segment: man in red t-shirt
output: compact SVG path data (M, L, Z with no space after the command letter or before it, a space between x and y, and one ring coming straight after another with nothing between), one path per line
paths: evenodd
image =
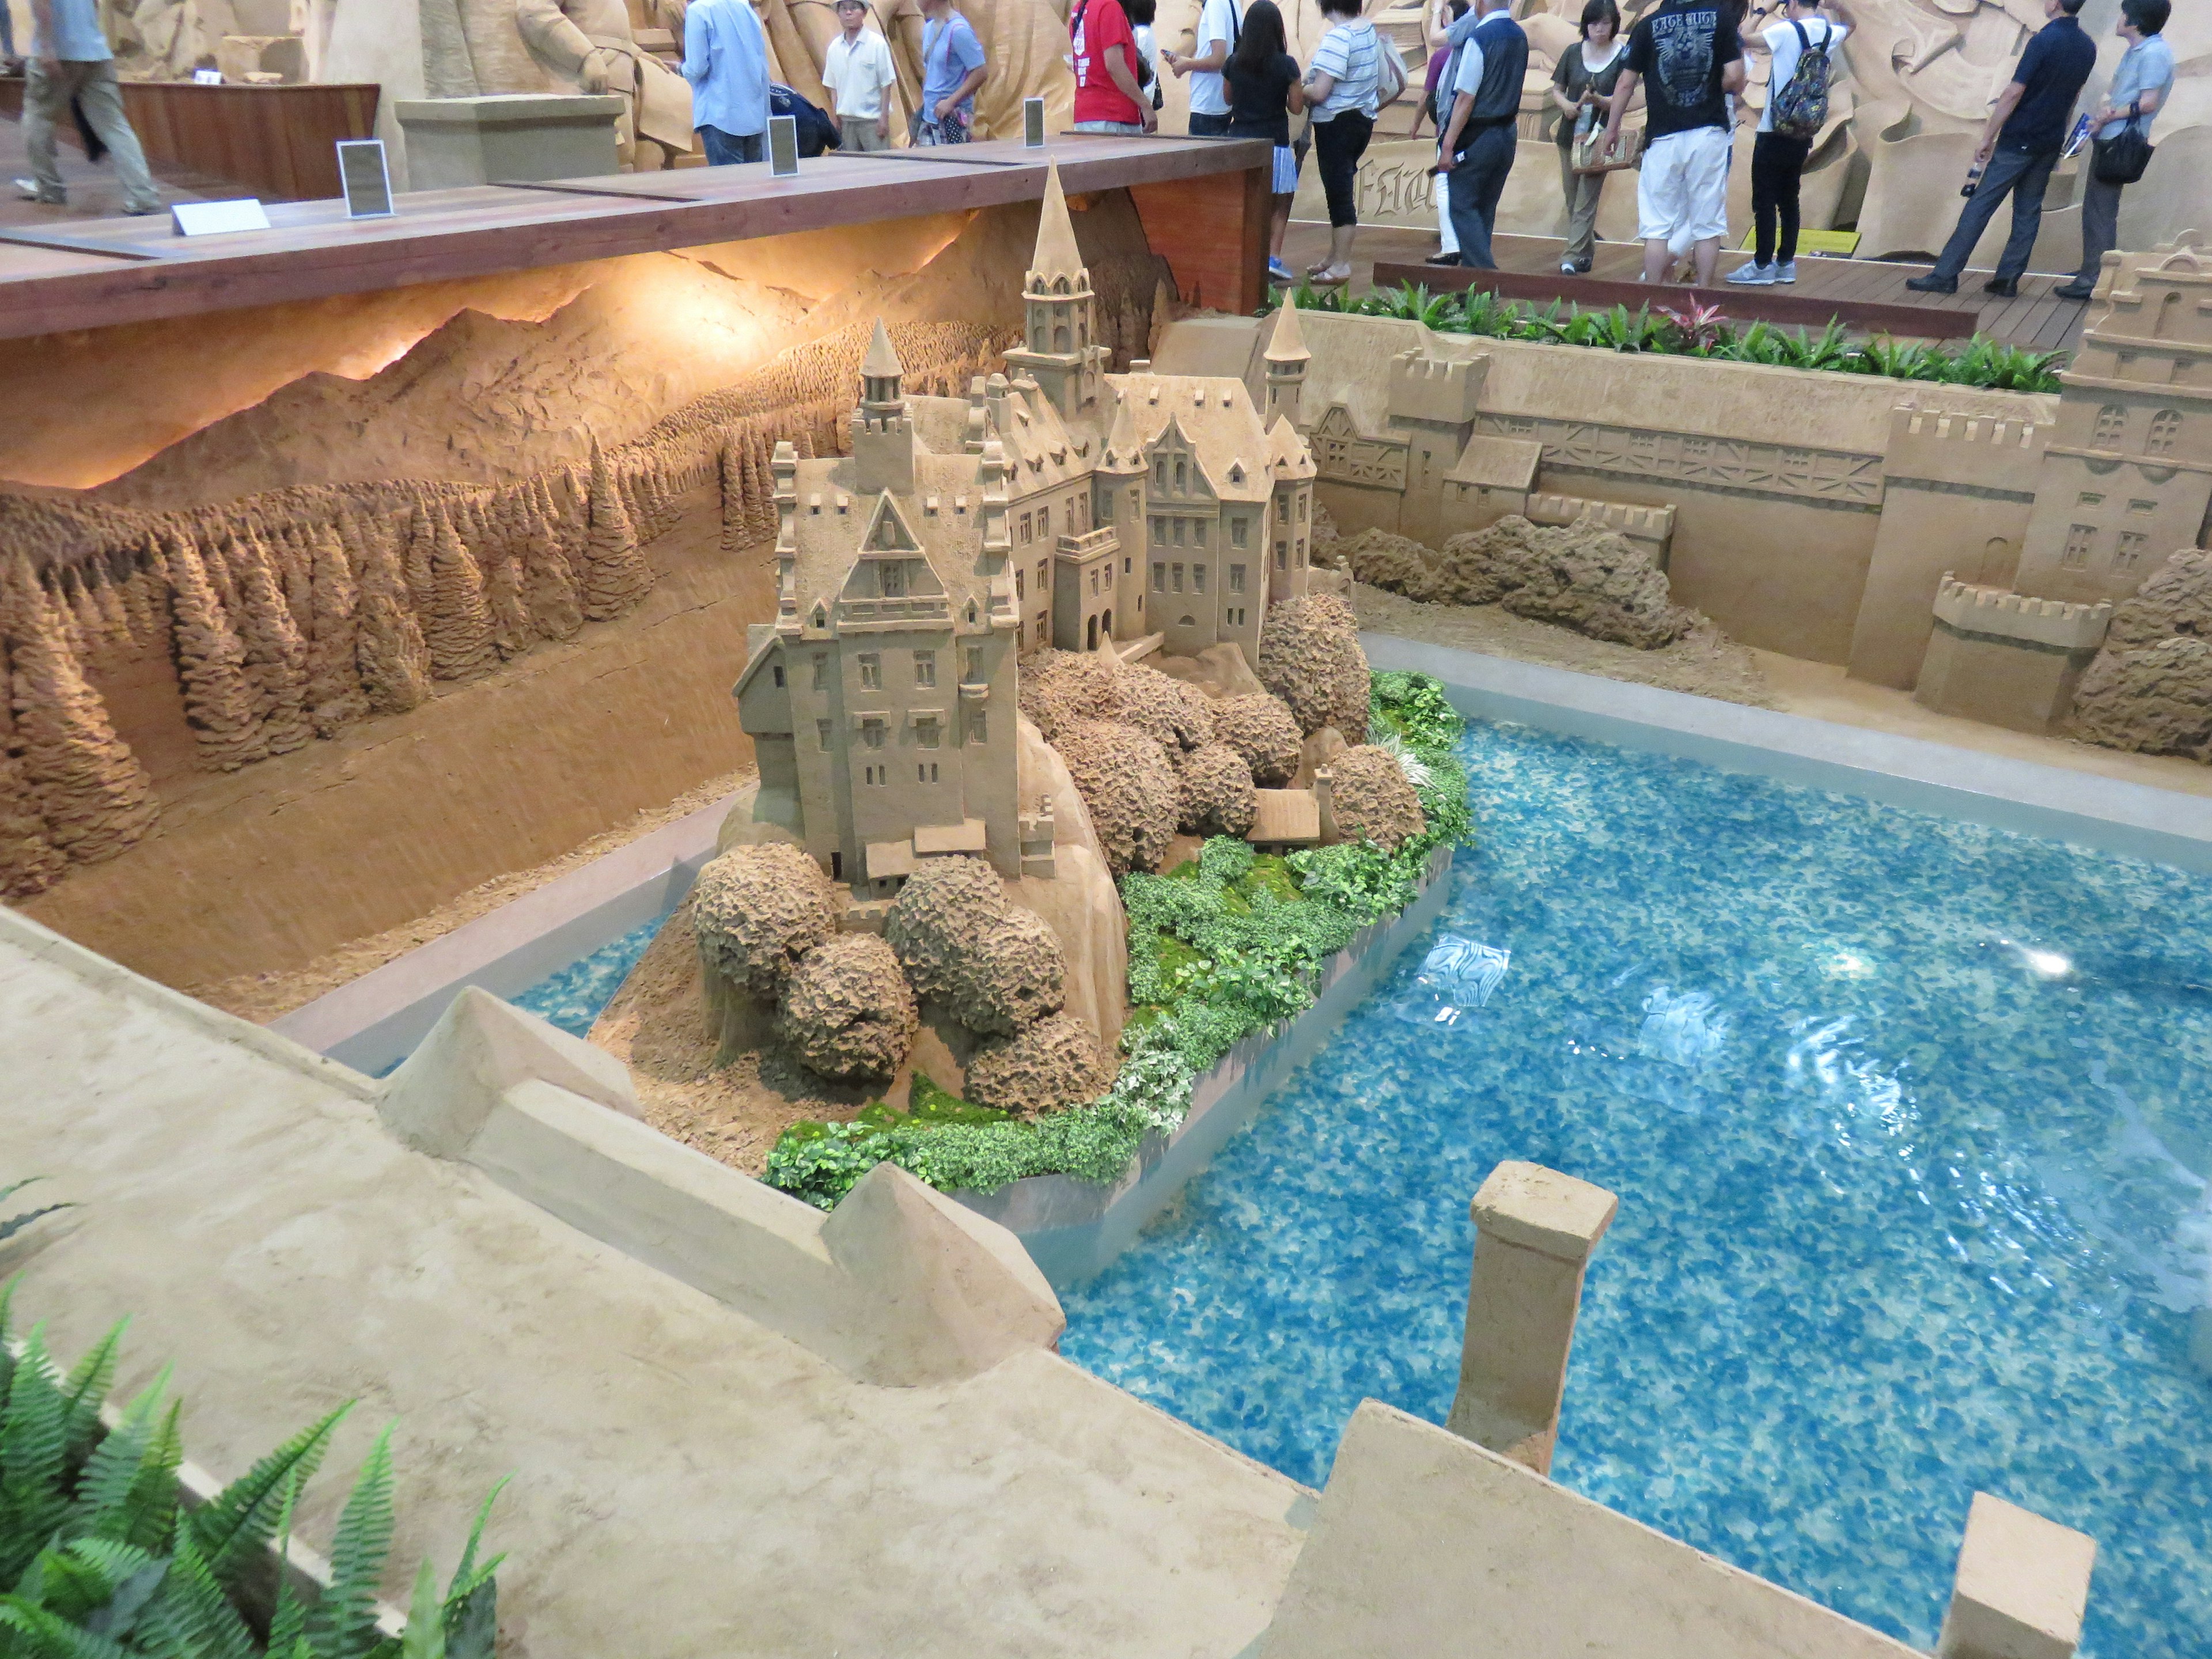
M1073 50L1072 63L1077 84L1072 131L1078 133L1144 134L1156 130L1156 118L1136 76L1137 50L1133 30L1120 0L1078 0L1069 19Z

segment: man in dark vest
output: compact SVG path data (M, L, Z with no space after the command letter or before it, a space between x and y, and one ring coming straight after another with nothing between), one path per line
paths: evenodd
M1527 35L1509 13L1511 0L1475 0L1480 21L1460 47L1451 71L1455 94L1450 116L1440 137L1437 172L1448 173L1449 211L1463 266L1495 270L1492 238L1498 205L1517 152L1516 121L1528 53Z

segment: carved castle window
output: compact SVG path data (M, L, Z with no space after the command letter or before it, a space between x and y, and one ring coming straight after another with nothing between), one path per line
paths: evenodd
M2148 547L2148 540L2147 533L2141 532L2122 532L2119 536L2113 562L2113 570L2119 573L2131 572L2138 567Z
M2116 444L2124 434L2127 412L2124 405L2106 404L2098 410L2094 430L2093 441L2107 446Z
M2172 453L2176 446L2182 421L2181 414L2172 410L2163 410L2154 415L2150 422L2145 453L2150 455L2166 455Z
M860 653L856 659L860 689L866 690L879 690L882 684L880 656L875 653Z
M2069 526L2060 562L2063 568L2073 569L2086 569L2096 535L2095 526L2075 523Z
M936 653L933 650L918 650L914 652L915 671L915 684L921 687L933 687L937 684L936 670Z

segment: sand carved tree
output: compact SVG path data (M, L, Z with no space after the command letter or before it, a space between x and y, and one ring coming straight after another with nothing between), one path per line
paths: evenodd
M403 714L420 705L429 696L431 669L427 643L414 612L392 528L387 520L369 520L359 526L365 553L357 616L356 666L363 692L375 713Z
M605 454L594 437L592 441L588 507L589 538L586 546L582 579L583 614L590 621L611 620L635 608L652 588L653 577L640 552L637 536Z
M206 563L196 544L180 534L172 537L164 552L173 611L173 649L182 687L186 720L194 732L198 763L206 769L228 772L266 757L269 750L262 732L255 692L245 674L246 649L234 629Z
M583 615L576 575L568 555L569 537L554 482L543 474L531 480L521 552L524 567L524 596L534 628L550 641L571 638L582 625Z
M330 738L343 726L367 715L369 707L356 667L359 590L345 538L337 522L325 522L312 532L311 603L313 607L312 633L308 642L307 699L309 715L318 737Z
M0 896L14 901L29 897L52 885L66 870L66 860L52 845L42 812L21 767L21 738L14 716L11 695L0 695ZM32 625L28 598L33 583L26 562L19 559L0 572L0 689L11 687L14 631Z
M21 779L43 821L52 848L75 862L92 863L116 856L152 831L160 814L149 775L115 732L104 705L65 645L58 603L41 590L27 561L19 556L8 581L7 611L12 715Z
M426 509L431 530L430 561L434 597L424 633L434 678L464 680L480 677L498 665L481 570L462 540L444 503L437 501Z
M277 582L265 546L248 530L244 538L232 541L228 552L244 607L237 631L246 650L246 675L255 689L267 751L271 757L293 752L311 742L314 732L307 714L306 647Z

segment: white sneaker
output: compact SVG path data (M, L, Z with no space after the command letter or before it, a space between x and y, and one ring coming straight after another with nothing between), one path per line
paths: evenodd
M1798 277L1794 258L1790 260L1779 262L1773 267L1772 281L1778 284L1794 284Z
M1580 275L1578 264L1571 259L1563 259L1559 268L1561 275Z
M1729 284L1748 286L1761 286L1772 285L1778 279L1775 266L1747 262L1729 274L1725 279Z

